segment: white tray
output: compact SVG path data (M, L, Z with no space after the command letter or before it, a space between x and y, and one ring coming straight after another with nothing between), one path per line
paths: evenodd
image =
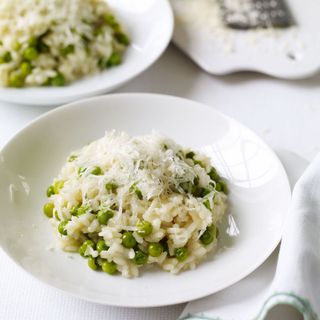
M201 68L210 73L218 75L222 75L245 70L256 71L276 77L289 79L304 78L315 74L320 68L320 41L318 41L318 31L320 27L320 2L316 0L287 0L295 21L295 26L287 29L269 30L256 30L242 31L223 27L216 0L171 0L176 19L176 26L173 38L174 43L195 61Z

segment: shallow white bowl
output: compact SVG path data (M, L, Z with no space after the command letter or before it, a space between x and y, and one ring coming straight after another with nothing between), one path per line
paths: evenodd
M131 40L131 44L124 56L122 64L98 74L88 76L64 87L43 87L21 88L17 89L13 88L0 88L0 100L16 103L31 105L56 105L65 103L86 97L108 92L122 85L140 74L156 61L167 47L172 36L173 28L173 15L170 5L167 0L109 0L110 7L115 11L116 15L128 31Z
M0 154L0 244L10 257L27 272L46 283L90 301L121 306L145 307L167 305L191 300L216 292L233 284L252 272L269 256L280 240L284 218L290 201L290 190L286 174L280 162L273 152L252 132L237 122L209 107L195 102L175 97L147 94L117 94L79 101L52 111L34 121L16 135L3 149ZM129 280L92 271L78 254L67 254L57 248L53 251L47 250L54 244L54 238L47 219L42 212L42 207L46 199L45 190L59 171L70 152L104 135L105 130L124 130L133 135L150 133L153 128L183 145L198 149L208 154L217 168L228 181L230 188L230 209L225 222L225 230L221 227L220 253L211 256L195 270L185 272L179 275L173 275L156 269L143 272L139 278Z

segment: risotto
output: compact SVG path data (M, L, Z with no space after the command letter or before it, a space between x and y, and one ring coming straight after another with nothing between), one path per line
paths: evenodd
M37 86L63 86L82 77L121 64L122 54L129 43L129 39L105 1L101 0L1 0L0 4L0 85L12 87Z
M145 265L156 265L166 271L174 273L193 268L206 258L207 254L216 248L219 235L218 227L227 208L227 186L205 155L189 149L185 149L171 140L155 133L143 136L131 137L123 132L106 132L104 137L71 154L57 177L47 191L48 201L44 206L44 214L50 218L51 224L62 249L66 251L77 252L87 260L88 266L94 270L101 270L109 274L121 273L125 277L135 277L139 275L139 269Z

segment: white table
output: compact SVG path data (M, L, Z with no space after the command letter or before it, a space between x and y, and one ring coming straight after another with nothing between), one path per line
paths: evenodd
M157 63L139 77L117 91L120 92L147 92L160 93L180 96L203 102L216 108L228 115L242 122L264 138L271 146L279 146L295 152L310 161L320 149L320 75L311 79L291 82L275 79L252 73L241 73L229 76L215 77L203 72L178 50L171 46ZM132 309L116 308L97 305L76 299L40 283L22 271L0 250L0 319L47 320L59 319L78 320L87 319L94 320L98 319L159 320L173 320L177 318L184 305L161 308L145 309ZM6 103L0 103L0 148L19 130L30 121L52 108L46 107L20 106Z

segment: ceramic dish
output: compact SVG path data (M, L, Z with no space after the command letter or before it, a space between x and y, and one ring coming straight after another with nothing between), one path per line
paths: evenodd
M9 141L0 154L0 243L6 253L19 265L29 273L45 283L87 300L112 305L138 307L147 307L173 304L188 301L208 295L230 286L255 270L271 253L280 241L283 223L290 200L290 189L286 174L279 160L267 145L256 135L244 126L209 107L195 102L175 97L146 94L117 94L79 101L52 111L32 122ZM46 217L42 214L42 207L46 199L45 190L64 162L70 152L97 138L102 137L105 131L112 129L124 130L133 135L145 134L154 129L172 138L179 144L200 150L210 156L214 164L227 180L230 188L230 209L221 232L219 253L211 256L194 270L174 275L155 269L144 271L140 277L128 280L119 276L111 276L90 270L79 255L62 252L59 248L49 250L54 244L54 237Z
M107 92L120 86L138 75L145 70L156 61L166 48L171 38L173 30L173 16L171 8L167 0L158 1L156 0L109 0L108 2L130 36L131 44L126 51L121 65L105 71L101 73L88 76L64 87L41 87L21 88L17 89L11 88L0 88L0 100L16 103L31 105L55 105L65 103L85 97L91 96Z
M318 36L317 31L320 26L320 21L317 14L320 9L320 3L315 0L308 0L304 1L296 0L287 1L295 22L295 26L287 29L259 30L254 30L245 31L222 28L222 22L215 21L219 19L218 0L190 0L187 5L184 0L171 0L176 19L176 25L172 41L180 48L203 69L211 74L222 75L242 71L256 71L276 77L288 79L304 78L313 75L319 71L320 67L320 46L316 40Z

